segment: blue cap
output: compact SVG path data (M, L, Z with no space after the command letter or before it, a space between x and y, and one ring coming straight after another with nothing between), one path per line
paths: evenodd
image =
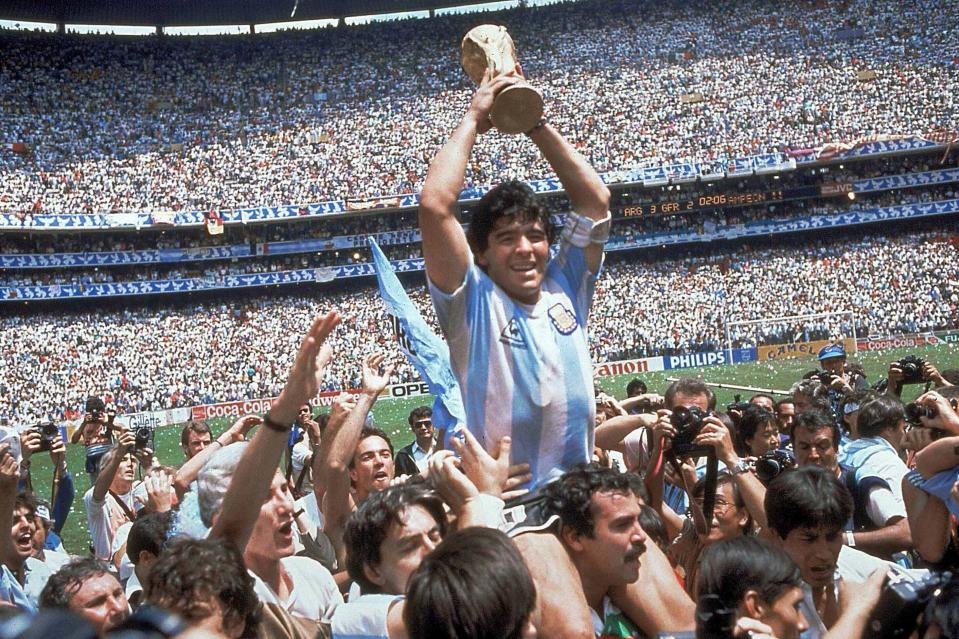
M846 357L846 353L842 344L831 344L824 347L819 351L818 356L819 361L837 357Z

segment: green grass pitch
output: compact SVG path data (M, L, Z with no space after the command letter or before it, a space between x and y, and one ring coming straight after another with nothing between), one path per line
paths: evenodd
M699 375L712 382L785 390L806 371L816 367L815 359L809 358L764 363L759 362L726 366L644 373L640 374L652 391L664 392L668 377ZM84 469L84 448L79 445L68 445L68 466L73 475L77 491L73 509L61 535L68 551L74 554L85 554L90 543L82 500L83 493L91 486ZM860 353L850 358L863 363L869 382L873 383L884 376L889 363L909 353L913 353L934 363L940 370L959 367L959 352L954 344L940 344L935 346ZM379 401L373 410L375 422L390 435L397 449L413 440L405 418L415 406L432 404L432 398L416 398ZM185 460L179 446L179 427L160 428L156 434L157 458L164 464L177 466ZM51 467L48 455L37 455L33 464L33 483L39 495L49 499ZM625 397L625 385L634 375L597 379L597 387L618 398ZM736 391L718 389L718 407L731 402ZM210 420L215 435L228 428L230 419ZM904 395L905 401L916 397L922 386L907 386ZM743 397L748 398L752 393L743 392Z

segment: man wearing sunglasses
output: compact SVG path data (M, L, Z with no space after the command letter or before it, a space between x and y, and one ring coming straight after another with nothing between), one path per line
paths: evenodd
M414 409L408 417L408 422L415 438L413 442L399 450L394 458L396 476L418 474L427 467L430 458L435 451L434 430L431 418L432 414L431 407L421 406Z

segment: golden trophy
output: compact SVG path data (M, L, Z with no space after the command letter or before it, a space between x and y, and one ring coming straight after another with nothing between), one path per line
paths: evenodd
M461 64L472 81L478 85L482 82L485 72L490 69L494 77L514 70L517 62L514 44L505 27L493 25L480 25L470 30L463 39L461 47ZM490 113L490 121L500 132L512 134L521 133L532 130L542 119L544 105L541 93L524 82L503 89L496 97Z

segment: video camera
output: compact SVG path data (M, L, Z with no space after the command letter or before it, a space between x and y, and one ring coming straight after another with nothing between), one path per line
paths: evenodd
M914 631L929 623L929 619L920 619L920 615L927 613L936 605L938 597L944 586L959 577L948 572L926 574L923 578L915 579L898 573L890 576L882 592L863 635L863 639L904 639L910 637Z

